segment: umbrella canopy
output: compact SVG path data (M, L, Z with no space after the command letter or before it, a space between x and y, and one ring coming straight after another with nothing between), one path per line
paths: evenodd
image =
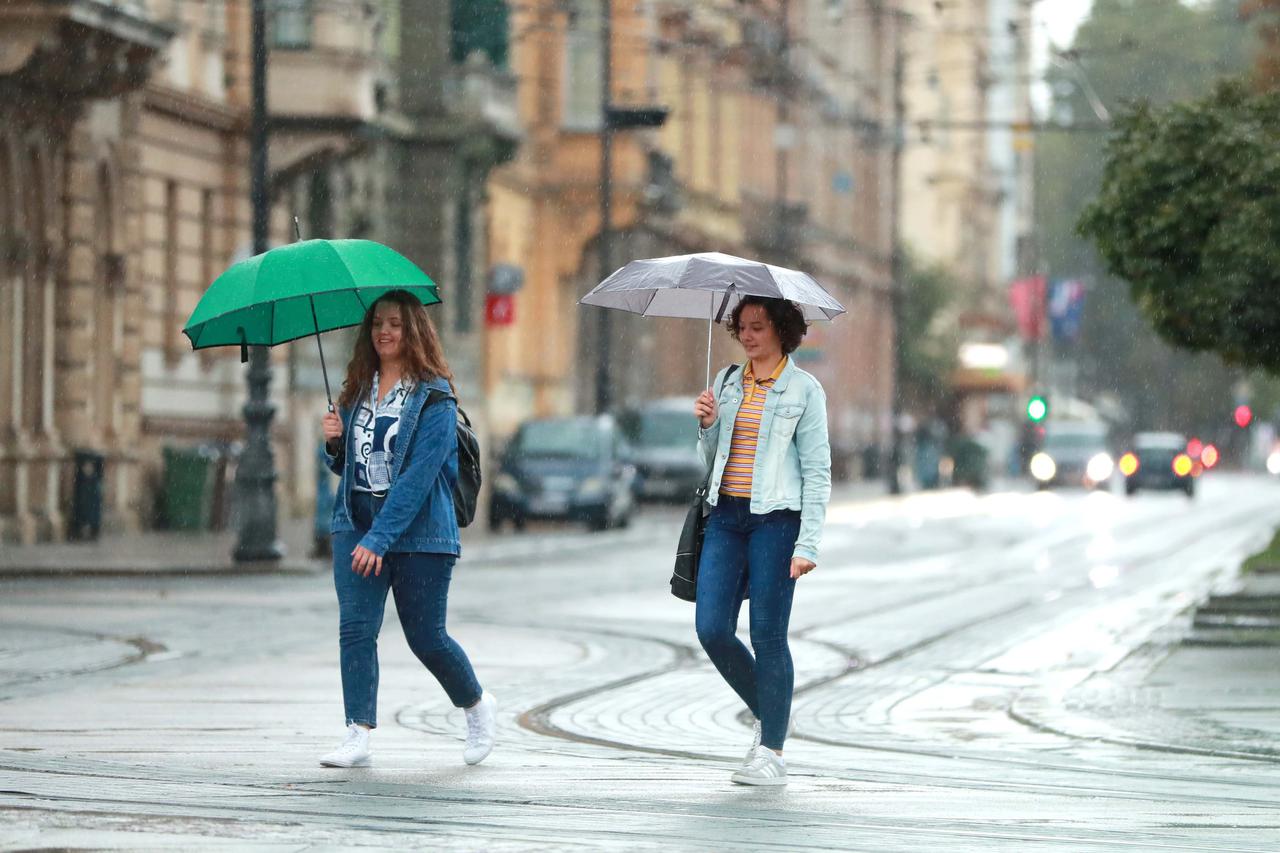
M360 324L369 306L388 290L401 289L411 292L426 306L440 301L436 284L420 268L394 250L373 241L353 240L306 240L279 247L237 263L216 279L200 300L183 330L195 349L232 345L275 345L314 334Z
M623 310L649 317L679 317L697 319L715 319L732 310L742 296L757 296L787 299L799 307L807 320L831 320L846 310L807 273L717 252L712 252L632 261L611 275L579 301L583 304Z

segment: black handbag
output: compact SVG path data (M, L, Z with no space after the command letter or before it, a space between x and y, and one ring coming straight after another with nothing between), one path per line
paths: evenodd
M700 485L696 490L688 510L678 542L673 573L670 580L671 591L674 596L685 601L694 602L696 598L698 568L705 534L706 518L709 512L706 502L710 478L715 462L714 456ZM734 363L726 372L720 387L721 394L727 380L738 367Z

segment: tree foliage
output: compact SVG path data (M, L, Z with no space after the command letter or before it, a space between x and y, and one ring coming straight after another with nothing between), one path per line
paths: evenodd
M938 265L922 266L908 254L904 260L904 284L901 308L898 376L908 408L924 413L937 410L947 387L948 378L955 365L958 342L956 331L946 320L954 295L962 289L946 269Z
M1126 287L1110 275L1091 242L1076 233L1076 222L1101 185L1106 137L1103 133L1044 134L1036 141L1036 219L1042 263L1052 277L1079 277L1090 283L1081 339L1058 354L1079 363L1079 392L1086 397L1105 395L1117 398L1134 416L1133 428L1178 428L1196 431L1216 422L1231 405L1231 388L1240 371L1227 368L1214 356L1175 349L1157 337L1130 298ZM1252 36L1237 14L1237 0L1187 6L1174 1L1098 0L1048 78L1053 116L1059 122L1082 125L1095 120L1081 77L1087 80L1110 111L1118 110L1126 99L1140 98L1157 105L1204 96L1221 76L1241 73L1249 67Z
M1159 108L1144 103L1130 107L1117 122L1117 134L1110 140L1100 193L1079 219L1079 233L1093 240L1110 273L1128 282L1134 301L1164 341L1189 350L1215 352L1232 364L1280 372L1280 244L1276 233L1280 215L1280 94L1253 94L1243 82L1223 82L1206 98Z

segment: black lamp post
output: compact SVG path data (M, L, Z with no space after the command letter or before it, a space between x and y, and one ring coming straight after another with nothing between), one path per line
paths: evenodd
M613 132L620 130L661 127L669 111L664 107L621 107L612 105L612 0L602 0L601 29L602 67L601 72L601 161L600 230L598 245L599 277L601 281L615 270L612 259L612 150ZM611 311L602 309L598 313L598 326L599 352L596 361L595 383L596 410L598 414L607 413L612 405L612 392L610 375L611 349Z
M246 444L236 470L236 489L238 508L238 540L233 557L238 562L276 561L284 556L284 548L277 536L277 505L274 488L277 479L270 439L270 427L276 411L268 393L272 374L268 347L251 347L247 380L248 398L243 410L246 427ZM267 60L265 0L252 0L251 13L252 40L251 44L252 82L250 151L253 254L259 254L268 250L269 197L268 188L266 89Z

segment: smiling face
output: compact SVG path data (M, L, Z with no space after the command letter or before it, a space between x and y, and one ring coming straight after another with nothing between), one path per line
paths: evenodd
M399 361L402 355L403 343L403 319L401 305L391 301L383 301L376 304L371 326L371 338L374 349L380 361Z
M743 307L739 315L737 336L748 358L765 362L782 357L781 341L764 307L756 304L750 304Z

